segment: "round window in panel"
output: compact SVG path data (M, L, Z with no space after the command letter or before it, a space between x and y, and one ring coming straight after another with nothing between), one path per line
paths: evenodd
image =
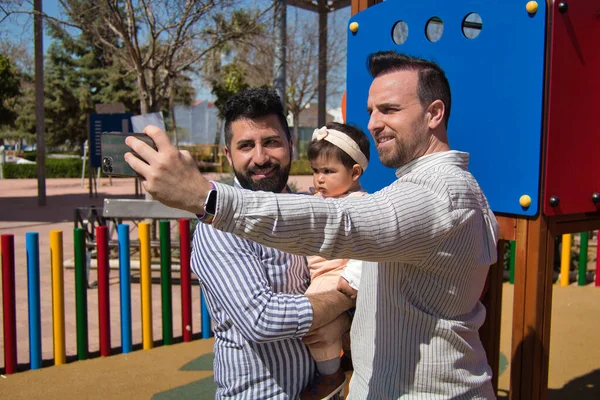
M399 21L394 24L392 32L392 38L395 44L401 45L407 40L409 32L407 23L404 21Z
M463 19L462 26L462 31L464 36L468 39L473 39L477 38L480 34L482 29L482 19L480 15L476 13L470 13Z
M428 20L426 25L425 32L427 39L431 42L436 42L442 37L444 29L444 24L440 17L433 17Z

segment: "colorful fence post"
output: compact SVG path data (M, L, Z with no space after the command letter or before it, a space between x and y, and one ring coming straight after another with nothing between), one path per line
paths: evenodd
M2 267L2 284L3 306L4 357L5 368L6 374L12 374L16 372L17 368L17 349L16 312L15 277L14 242L14 236L9 234L0 236Z
M150 224L146 222L142 222L138 224L138 232L140 243L140 281L142 301L142 334L143 350L153 349L152 316L152 311L151 272L150 235Z
M130 261L130 248L129 225L125 224L119 224L118 229L119 255L120 298L121 326L121 333L122 353L128 353L132 351L132 331L131 308Z
M162 322L163 344L168 345L172 344L173 337L172 322L172 299L171 276L171 264L170 221L166 220L161 220L159 224L160 250L161 258L161 293L162 315Z
M180 251L180 260L181 266L180 270L181 288L182 325L183 342L188 342L192 340L192 318L191 295L191 267L190 269L191 253L190 226L190 219L179 219Z
M562 237L561 262L560 286L568 286L570 282L570 263L572 240L572 234L563 234Z
M109 265L108 226L98 226L96 229L97 255L98 292L99 327L100 333L100 352L101 356L109 356L111 348L110 323L109 274Z
M76 319L77 343L77 354L78 360L84 360L88 358L88 352L89 348L88 343L87 286L87 259L85 243L85 229L81 228L75 228L73 233L74 243L75 275Z
M28 232L26 235L26 248L28 276L28 310L30 366L32 370L40 369L42 365L41 332L41 313L40 290L39 250L39 234L35 232Z
M63 236L61 230L52 230L50 233L50 239L52 290L53 320L54 361L56 365L61 365L66 363L65 339L64 291L63 258Z
M588 248L589 236L588 232L580 232L580 250L579 257L578 280L578 286L585 286L587 282L587 258Z

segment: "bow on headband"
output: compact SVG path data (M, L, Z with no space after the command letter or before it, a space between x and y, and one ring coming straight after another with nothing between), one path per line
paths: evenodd
M320 141L321 140L325 140L333 144L338 147L351 157L355 161L359 164L364 171L366 170L368 163L366 156L362 152L356 142L344 133L336 130L323 127L319 129L315 129L312 136L312 140Z

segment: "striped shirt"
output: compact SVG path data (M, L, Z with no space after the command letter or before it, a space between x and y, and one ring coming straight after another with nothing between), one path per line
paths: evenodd
M305 257L288 254L214 229L210 226L199 223L196 229L193 243L192 268L198 277L214 324L215 344L214 378L217 385L216 399L297 399L299 394L309 383L315 372L315 364L307 348L301 340L312 324L312 308L309 301L303 294L307 289L310 279Z
M318 253L327 258L353 258L365 261L351 334L354 371L350 386L350 399L495 399L491 383L491 371L477 331L485 319L485 309L479 300L490 265L496 261L498 225L485 197L474 178L468 171L468 154L456 151L447 151L424 156L398 169L396 182L377 192L360 198L332 199L305 198L301 201L286 195L243 192L217 184L217 209L213 227L295 254L308 255Z

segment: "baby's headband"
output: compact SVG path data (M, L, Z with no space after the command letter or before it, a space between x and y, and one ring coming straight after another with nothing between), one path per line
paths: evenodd
M326 126L319 129L315 129L312 136L312 140L320 141L321 140L325 140L340 148L362 167L363 171L365 171L369 162L366 157L360 149L357 143L346 134L337 130L329 129Z

